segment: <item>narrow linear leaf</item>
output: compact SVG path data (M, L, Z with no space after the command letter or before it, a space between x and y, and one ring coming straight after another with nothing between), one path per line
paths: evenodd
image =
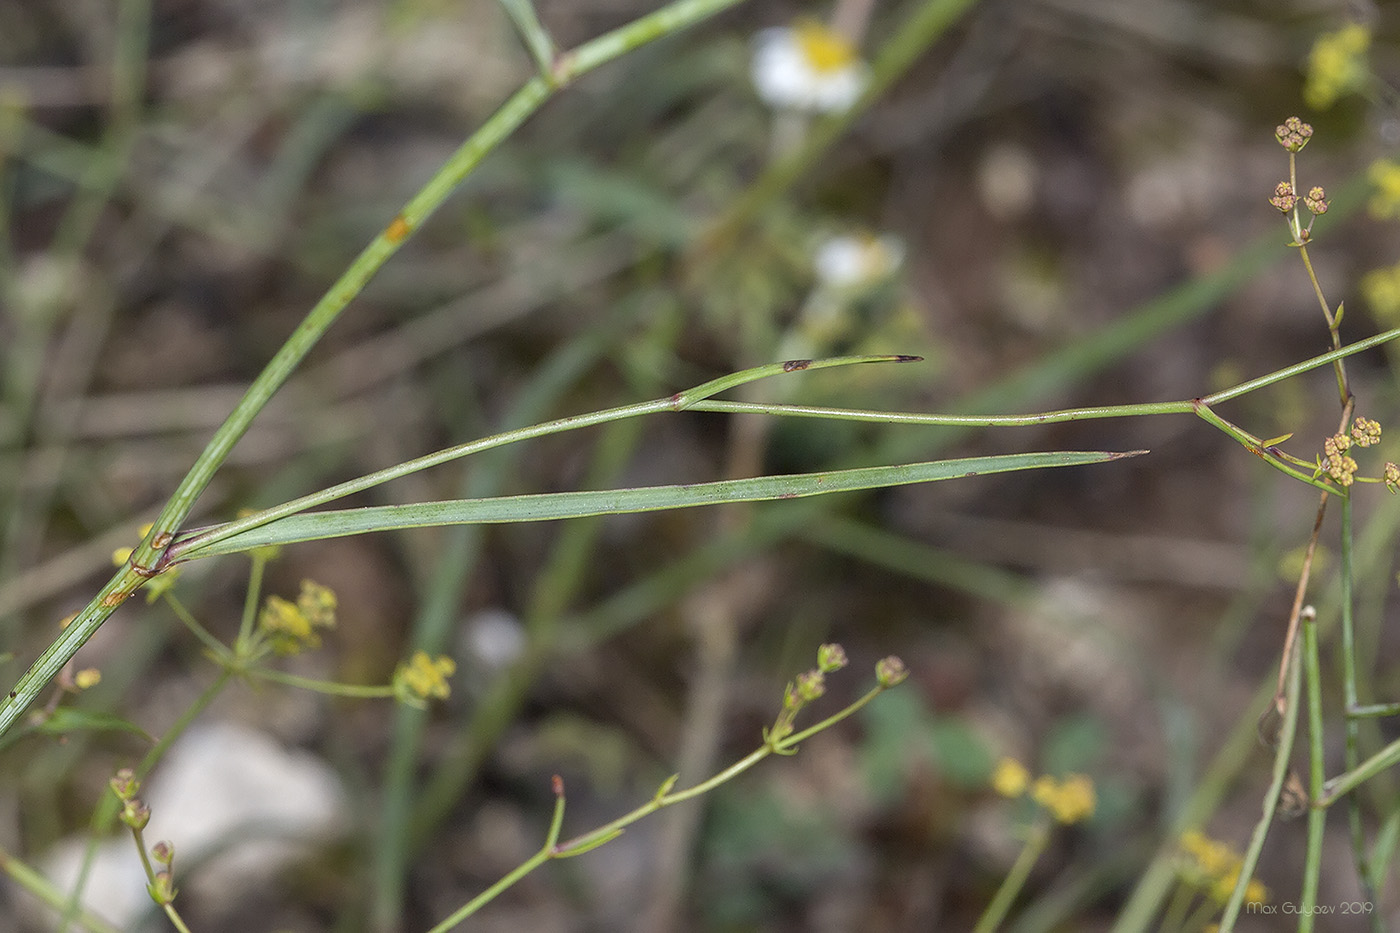
M64 706L55 709L36 725L35 731L52 735L61 735L83 731L116 731L134 734L153 744L156 740L140 727L127 720L112 714Z
M1135 456L1146 452L1071 451L1013 454L691 484L457 500L307 513L287 517L182 553L185 560L244 551L258 547L380 531L443 525L540 521L661 510L736 502L795 498L1023 470L1097 463Z

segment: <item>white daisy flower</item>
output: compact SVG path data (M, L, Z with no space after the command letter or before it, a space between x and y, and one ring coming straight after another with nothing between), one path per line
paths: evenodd
M814 271L819 282L826 287L836 289L851 289L870 285L887 279L899 269L904 257L904 246L898 238L893 236L879 236L864 233L834 236L820 244L814 255Z
M761 31L756 38L752 70L753 81L761 100L775 108L820 113L840 112L852 107L869 82L869 69L846 39L817 21L803 20L788 28L772 28Z

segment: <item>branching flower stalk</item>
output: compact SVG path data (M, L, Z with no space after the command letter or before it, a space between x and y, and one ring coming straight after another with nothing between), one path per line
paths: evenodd
M1309 709L1309 822L1299 930L1311 930L1320 870L1326 808L1337 797L1337 787L1355 775L1374 772L1359 764L1359 716L1374 714L1374 709L1361 710L1358 700L1353 607L1353 510L1350 496L1342 496L1340 596L1342 673L1346 716L1345 775L1336 781L1325 782L1318 653L1314 614L1304 606L1314 557L1331 490L1323 488L1293 602L1283 648L1277 688L1271 714L1282 722L1296 717L1299 691L1284 689L1288 671L1297 669L1298 633L1301 623ZM1334 314L1327 301L1308 254L1313 219L1303 225L1299 203L1315 218L1329 208L1325 192L1320 186L1311 187L1306 196L1298 196L1296 157L1314 133L1312 127L1293 116L1276 128L1276 138L1289 154L1289 181L1279 183L1270 202L1287 216L1293 247L1298 249L1324 316L1333 348L1341 347L1339 327L1345 309L1340 304ZM1324 446L1324 457L1317 458L1317 475L1325 474L1349 491L1358 464L1347 452L1352 443L1367 447L1379 439L1380 426L1366 418L1353 418L1355 403L1343 361L1339 358L1333 363L1342 411L1337 431ZM1358 799L1349 797L1348 820L1356 872L1366 903L1374 903L1376 898ZM1279 787L1277 783L1266 802L1264 818L1256 829L1256 843L1260 843L1272 818ZM1231 930L1243 895L1238 887L1221 930ZM1393 490L1400 470L1388 462L1380 480ZM1282 763L1292 746L1292 729L1276 751ZM1252 871L1261 846L1252 845L1246 866Z
M673 790L680 775L673 775L660 786L648 802L603 826L567 841L559 842L565 803L563 780L556 775L552 781L556 802L545 844L538 852L485 891L433 927L428 933L444 933L460 924L525 876L548 861L582 855L615 839L630 825L664 808L706 794L750 769L771 755L795 756L800 743L846 719L885 691L903 682L909 674L901 660L891 655L876 665L876 686L840 711L805 729L795 731L794 722L799 712L824 693L824 675L845 666L846 659L840 645L822 645L818 652L818 666L795 679L786 689L782 707L773 725L764 729L762 746L704 781L680 791Z
M150 808L137 796L140 783L131 769L122 769L108 784L121 805L119 819L130 830L148 881L147 891L152 900L159 906L180 933L192 933L174 906L177 893L173 880L174 848L169 842L160 841L148 851L142 834L151 816Z
M998 794L1011 799L1028 798L1036 807L1034 815L1024 830L1025 841L1021 851L974 928L974 933L992 933L1000 927L1049 842L1055 824L1071 825L1091 818L1097 805L1093 781L1087 775L1071 774L1061 780L1045 774L1033 779L1025 766L1012 758L1002 758L993 771L990 784Z

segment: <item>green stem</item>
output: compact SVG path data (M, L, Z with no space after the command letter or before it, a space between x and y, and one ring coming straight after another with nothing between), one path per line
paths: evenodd
M1222 915L1219 933L1230 933L1233 929L1243 905L1248 883L1253 876L1276 811L1281 792L1288 775L1291 756L1295 739L1301 699L1301 665L1298 652L1292 651L1288 671L1287 702L1279 729L1271 784L1263 799L1262 811L1242 860L1239 878ZM1284 647L1287 656L1289 646Z
M1299 247L1300 254L1327 322L1330 337L1334 348L1340 347L1339 323L1330 310L1311 262L1307 247L1305 244ZM1344 406L1351 397L1347 375L1343 362L1337 361L1334 368L1341 402Z
M1353 503L1349 497L1342 500L1340 520L1340 600L1344 709L1351 710L1358 706L1358 676L1356 658L1354 572L1355 553ZM1377 898L1371 884L1370 858L1368 854L1359 797L1351 795L1347 805L1349 834L1358 880L1362 889L1362 900L1376 904ZM1346 716L1344 722L1345 734L1344 765L1347 770L1355 768L1360 760L1360 720L1353 716ZM1311 792L1314 799L1321 795L1323 789L1320 779Z
M132 559L136 566L154 570L197 499L255 417L328 328L385 263L483 160L559 89L572 80L648 42L679 31L736 3L740 0L680 0L595 39L558 58L548 79L537 75L514 93L447 161L361 253L313 307L253 383L203 451L158 516L151 531Z
M242 672L245 676L329 695L365 699L389 698L394 696L394 689L392 685L357 685L304 677L269 668L252 668Z
M266 552L253 551L251 555L251 565L248 585L245 591L245 598L238 636L235 645L235 653L240 656L245 656L250 652L255 629L265 568L267 561Z
M1264 446L1260 439L1239 428L1215 414L1211 409L1202 404L1195 409L1197 415L1231 437L1266 463L1289 476L1327 492L1345 498L1346 494L1345 490L1310 472L1306 472L1292 465L1296 458L1287 458Z
M138 781L144 779L169 748L207 708L225 687L232 675L226 669L186 708L132 771ZM108 834L120 808L120 802L114 793L105 793L94 812L91 827L91 835L83 863L70 895L65 924L76 915L96 850L96 843Z
M1361 784L1400 761L1400 739L1389 744L1360 764L1327 782L1322 795L1313 804L1319 807L1328 807Z
M1400 329L1392 329L1334 350L1225 390L1202 397L1199 402L1208 407L1214 406L1224 401L1238 397L1269 385L1277 383L1310 370L1342 359L1389 342L1400 335Z
M183 921L173 904L165 904L161 906L167 917L180 933L191 933L190 929Z
M1324 749L1317 625L1315 615L1310 613L1303 618L1302 631L1304 646L1302 657L1305 673L1308 709L1309 797L1315 800L1321 795L1325 778ZM1326 810L1322 808L1310 808L1308 815L1308 826L1299 915L1298 933L1311 933L1320 877L1322 850L1325 832Z
M549 78L557 49L552 39L540 22L533 4L528 0L498 0L519 32L542 77Z
M974 933L991 933L1000 927L1042 853L1049 841L1051 824L1048 815L1041 813L1030 828L1025 845L974 928Z
M1400 715L1400 702L1384 703L1352 706L1346 710L1346 716L1356 718L1376 718Z
M231 657L228 648L203 626L173 593L167 591L164 595L167 603L178 618L185 626L206 648L221 663Z
M767 364L726 375L667 397L579 415L569 416L504 432L451 447L356 478L239 519L182 536L169 546L167 558L171 562L194 559L202 551L226 539L269 523L374 487L394 479L457 459L522 441L660 412L688 410L709 396L752 381L786 373L874 362L897 362L916 361L916 357L892 356L840 357L814 361L792 361Z
M428 933L442 933L463 921L546 861L580 855L614 839L628 826L664 808L707 793L744 772L771 755L793 752L798 743L850 716L888 688L877 686L837 713L808 728L779 740L772 740L706 780L682 791L670 791L677 777L669 778L650 800L624 815L587 833L562 843L557 842L563 814L563 794L557 790L556 808L547 843L541 850L433 928Z
M16 884L55 911L62 911L68 908L69 897L57 889L50 880L0 848L0 871L11 878ZM121 933L118 929L87 909L81 909L70 919L93 933Z

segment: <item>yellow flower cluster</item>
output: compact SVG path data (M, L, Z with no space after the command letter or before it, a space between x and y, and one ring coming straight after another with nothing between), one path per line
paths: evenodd
M1185 832L1179 841L1180 851L1178 874L1184 883L1200 889L1221 904L1228 900L1238 882L1243 864L1242 856L1227 844L1212 839L1195 829ZM1260 904L1267 902L1268 890L1260 881L1251 878L1246 887L1245 898L1247 903Z
M1400 265L1371 270L1362 276L1360 283L1361 292L1376 319L1383 324L1390 325L1400 319ZM1396 208L1400 211L1400 201Z
M1327 439L1324 443L1324 458L1321 462L1321 470L1341 486L1345 487L1353 485L1358 466L1357 461L1345 453L1351 447L1351 439L1348 435L1339 433Z
M1359 416L1354 419L1350 434L1352 442L1357 446L1363 448L1370 447L1380 442L1382 431L1381 425L1376 421Z
M295 604L279 596L272 596L267 599L259 616L259 628L277 654L282 655L296 654L307 648L317 648L321 642L317 629L328 629L334 627L337 602L336 594L329 588L310 580L303 580L300 593Z
M1371 39L1371 32L1361 24L1351 23L1334 32L1319 34L1309 54L1305 78L1304 99L1313 109L1328 109L1341 96L1364 89L1369 78L1367 55Z
M1400 163L1392 160L1377 160L1368 168L1368 178L1374 188L1368 207L1373 217L1380 219L1392 218L1400 216Z
M446 699L450 693L448 679L456 672L456 664L451 658L444 656L433 658L423 651L417 651L408 662L401 663L395 673L393 680L396 698L410 705L422 707L427 699Z
M1096 797L1092 779L1082 774L1071 774L1062 779L1041 775L1032 781L1030 773L1020 762L1004 756L996 765L991 778L991 785L998 794L1010 798L1019 798L1029 791L1030 797L1060 823L1070 824L1089 819L1095 811Z

